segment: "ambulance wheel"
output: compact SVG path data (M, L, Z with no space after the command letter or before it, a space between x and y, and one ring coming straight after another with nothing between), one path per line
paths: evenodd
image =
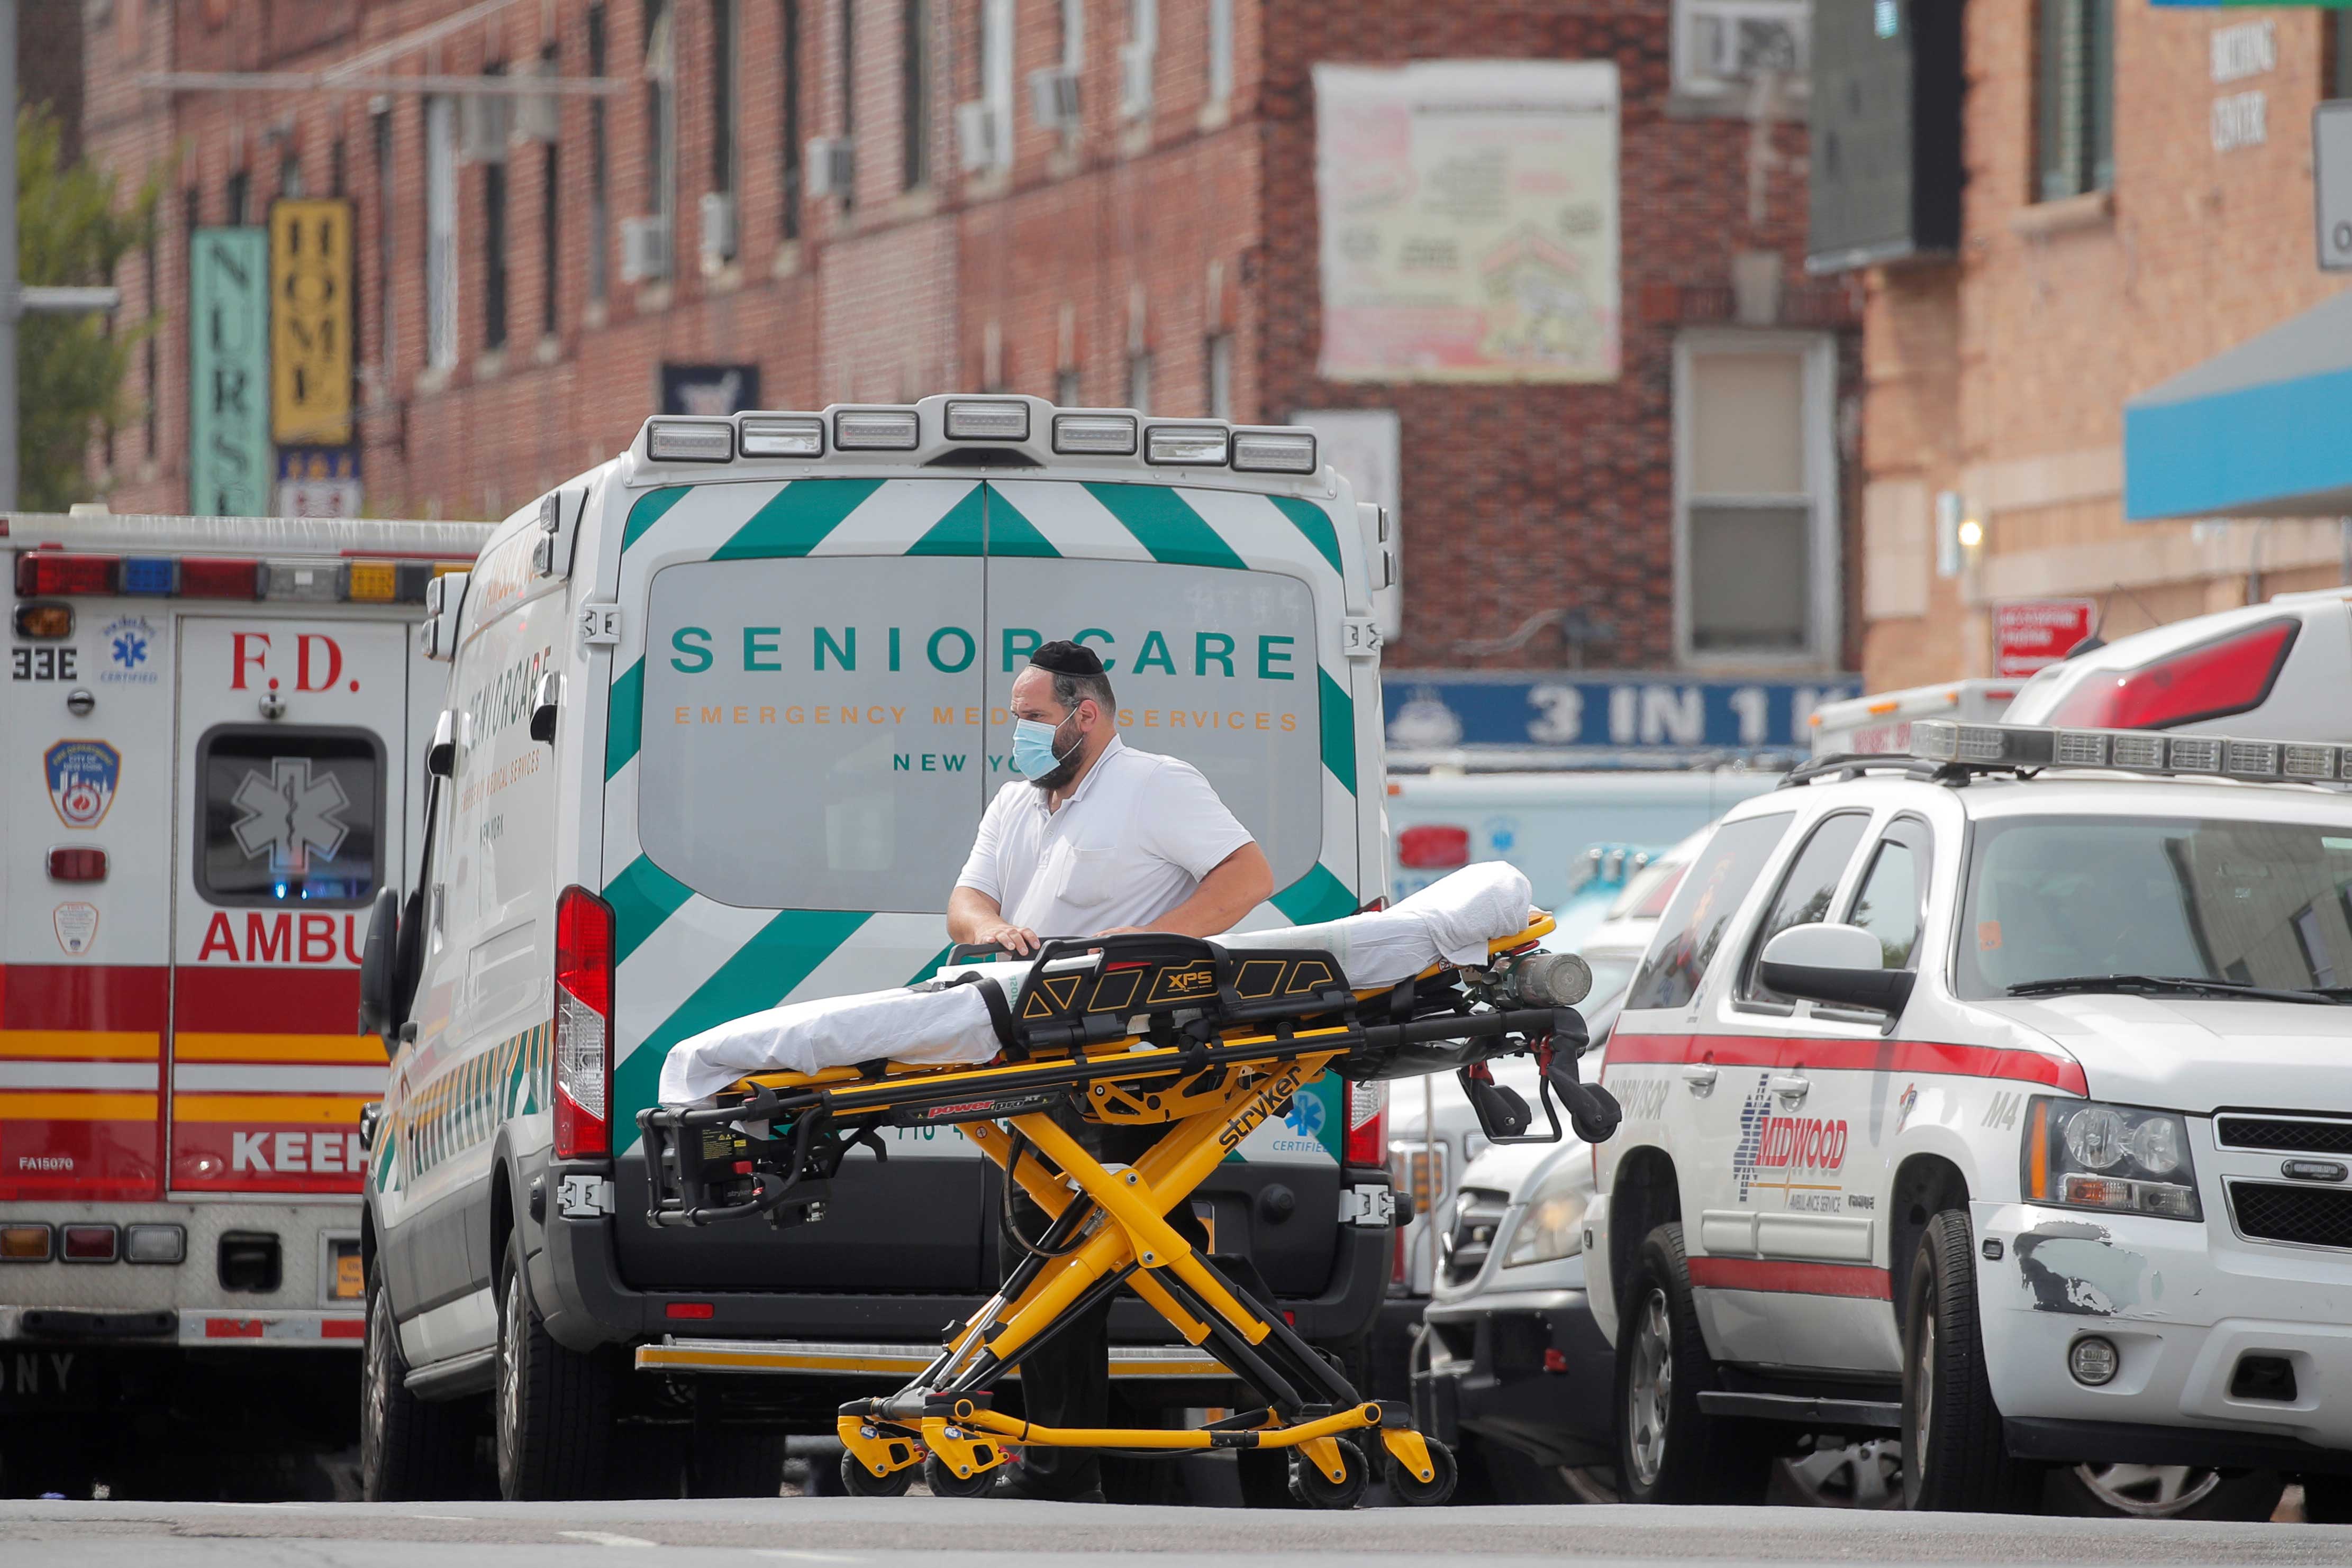
M970 1475L958 1475L937 1453L925 1457L921 1469L926 1488L936 1497L975 1498L984 1496L992 1490L998 1478L996 1466L976 1469Z
M882 1477L875 1476L853 1453L844 1452L838 1469L844 1491L849 1496L870 1498L892 1498L904 1496L910 1489L915 1474L915 1466L907 1466Z
M1753 1423L1710 1416L1699 1407L1698 1393L1717 1386L1716 1369L1704 1343L1689 1281L1681 1225L1670 1222L1655 1228L1644 1239L1626 1282L1616 1349L1619 1469L1623 1500L1646 1504L1762 1504L1775 1446Z
M468 1492L474 1445L464 1405L430 1403L418 1398L404 1386L409 1368L401 1349L387 1292L379 1276L372 1272L367 1282L362 1374L360 1486L363 1501L438 1500L463 1497Z
M1393 1452L1386 1452L1385 1476L1391 1493L1399 1502L1408 1506L1439 1506L1451 1500L1458 1481L1458 1465L1451 1448L1434 1438L1423 1438L1431 1462L1432 1474L1427 1479L1413 1474Z
M552 1340L530 1297L520 1233L508 1238L499 1284L499 1329L493 1398L493 1441L500 1496L508 1501L593 1498L605 1474L606 1447L613 1426L614 1380L607 1358L571 1351Z
M1977 1310L1975 1251L1967 1211L1948 1208L1929 1218L1910 1272L1903 1322L1904 1357L1901 1401L1904 1507L1913 1510L1989 1512L2032 1512L2042 1481L2038 1468L2011 1459L2005 1448L2001 1416L1990 1392Z
M1353 1442L1344 1438L1333 1438L1341 1457L1344 1479L1335 1484L1297 1448L1291 1451L1289 1486L1292 1496L1303 1506L1337 1511L1349 1510L1357 1506L1368 1486L1370 1472L1364 1455Z

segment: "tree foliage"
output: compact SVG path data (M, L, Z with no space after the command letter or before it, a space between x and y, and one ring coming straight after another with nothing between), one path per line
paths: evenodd
M26 312L18 322L19 505L29 510L59 511L94 493L85 460L89 444L139 415L124 392L133 353L153 322L128 328L98 313ZM121 257L148 243L162 186L152 179L125 201L115 176L86 161L62 165L59 126L46 110L29 105L18 111L17 129L19 280L26 286L92 286L110 283Z

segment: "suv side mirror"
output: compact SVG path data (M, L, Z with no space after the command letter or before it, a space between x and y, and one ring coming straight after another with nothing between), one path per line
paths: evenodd
M394 1026L394 972L396 955L400 897L396 889L386 887L378 891L362 951L360 976L359 1031L384 1036L388 1057L391 1053L391 1032Z
M1914 971L1885 968L1885 951L1875 935L1854 925L1824 923L1796 925L1779 933L1767 943L1760 959L1759 976L1765 986L1785 995L1895 1014L1905 1008L1916 979Z
M551 671L542 675L537 686L529 723L529 734L535 742L551 744L555 738L559 711L563 695L564 679L561 673Z
M445 710L439 716L425 758L426 770L429 775L446 779L451 777L454 768L456 714L454 710Z

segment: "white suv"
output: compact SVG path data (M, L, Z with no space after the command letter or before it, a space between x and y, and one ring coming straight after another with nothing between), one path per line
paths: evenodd
M1912 755L1814 765L1727 817L1667 909L1611 1041L1605 1081L1625 1109L1620 1134L1601 1146L1583 1248L1592 1309L1616 1349L1620 1460L1629 1497L1651 1500L1759 1500L1773 1451L1757 1422L1811 1432L1901 1433L1912 1507L2027 1509L2049 1464L2125 1463L2274 1471L2304 1478L2314 1520L2352 1511L2352 747L1934 721L1915 725Z

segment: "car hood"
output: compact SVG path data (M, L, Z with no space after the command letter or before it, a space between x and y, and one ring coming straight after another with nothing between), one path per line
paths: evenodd
M2041 1036L2081 1062L2091 1097L2198 1113L2231 1106L2291 1107L2311 1104L2315 1093L2334 1106L2352 1098L2340 1088L2352 1063L2352 1006L2118 995L2084 995L2040 998L2018 998L1978 1004L2022 1030Z

